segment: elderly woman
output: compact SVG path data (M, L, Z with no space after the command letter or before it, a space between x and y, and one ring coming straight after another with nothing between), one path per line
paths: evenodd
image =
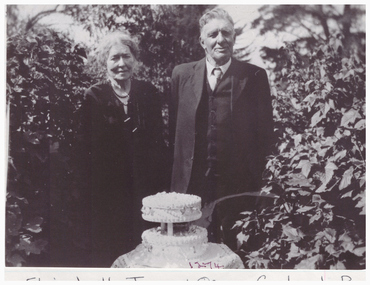
M163 138L161 104L158 90L150 83L134 79L133 75L138 64L138 46L128 33L117 31L110 34L103 40L98 50L97 61L106 72L107 80L92 86L86 91L86 97L81 108L83 120L84 143L87 150L88 181L91 196L89 196L90 214L89 220L91 248L90 265L96 267L109 267L118 256L131 250L141 242L141 234L144 228L141 216L141 201L143 197L164 190L165 165L166 149Z

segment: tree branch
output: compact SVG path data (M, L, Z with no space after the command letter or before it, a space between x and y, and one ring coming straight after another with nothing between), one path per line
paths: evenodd
M57 6L53 9L40 12L30 19L28 21L26 25L25 31L27 31L34 27L34 26L38 21L44 17L49 15L53 13L56 13L59 6L60 5L55 5Z

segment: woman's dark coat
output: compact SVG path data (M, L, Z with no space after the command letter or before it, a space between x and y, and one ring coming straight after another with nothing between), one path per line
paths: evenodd
M166 174L166 156L167 152L163 138L163 124L160 95L155 87L149 83L141 81L133 80L130 95L130 102L128 106L128 114L125 114L123 105L118 99L109 83L99 83L88 89L81 109L82 121L83 152L82 154L84 171L88 187L89 208L86 213L90 231L89 235L90 243L90 266L99 267L97 266L109 267L117 257L135 248L141 241L141 234L145 226L141 216L141 208L142 198L163 190L165 186L164 181Z

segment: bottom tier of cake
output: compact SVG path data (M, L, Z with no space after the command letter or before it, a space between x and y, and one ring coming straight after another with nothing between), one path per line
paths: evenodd
M243 269L244 267L240 257L230 250L227 246L223 244L208 243L204 245L206 248L202 255L192 258L186 258L174 251L174 254L168 254L168 252L163 252L163 255L158 252L153 253L150 249L143 244L138 245L134 250L117 258L111 266L113 268L182 268L205 269Z
M188 229L176 232L171 237L167 234L161 234L161 227L149 229L143 232L142 237L142 244L146 247L148 251L155 255L163 255L174 256L178 259L191 259L203 255L207 248L207 244L208 240L207 235L207 229L194 225L190 225Z

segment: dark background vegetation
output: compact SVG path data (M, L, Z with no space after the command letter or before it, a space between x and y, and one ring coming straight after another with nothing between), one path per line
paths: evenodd
M244 218L235 222L239 243L239 253L247 268L348 269L365 269L365 53L364 6L300 5L269 5L260 7L260 17L236 30L238 36L253 27L260 35L289 33L296 37L277 48L259 46L260 54L269 72L273 99L275 129L278 140L273 154L268 158L262 192L277 196L272 205L263 209L243 213ZM211 5L65 5L46 10L28 18L20 18L20 7L10 4L7 8L7 59L6 98L9 121L9 144L6 201L6 266L79 266L88 238L83 215L77 210L84 204L84 185L74 161L79 130L78 110L85 88L98 81L101 77L93 62L95 47L77 43L70 35L40 23L43 18L61 14L68 15L84 27L97 42L106 31L121 28L127 29L139 39L142 65L137 77L150 81L163 92L163 121L167 122L166 103L172 69L176 64L201 59L204 55L198 42L198 19ZM246 61L250 60L249 46L235 49L235 57Z

